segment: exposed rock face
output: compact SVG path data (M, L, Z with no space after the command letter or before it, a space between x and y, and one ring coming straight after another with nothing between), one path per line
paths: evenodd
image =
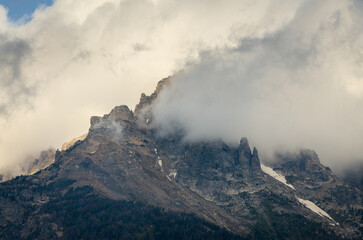
M355 222L356 226L362 231L363 224L362 219L362 196L360 190L345 184L336 177L329 168L322 165L319 160L318 156L314 151L308 150L302 150L297 154L285 154L279 156L280 160L274 164L274 169L286 177L288 183L292 184L299 193L306 198L314 202L319 203L319 206L327 211L334 219L340 223L341 227L346 229L347 232L354 231L351 227L351 223Z
M135 116L138 120L138 124L142 126L150 126L153 120L153 116L151 111L152 103L156 100L159 93L165 88L170 85L171 77L167 77L169 78L165 78L158 82L156 89L150 96L148 96L142 92L139 103L136 105L135 110Z
M52 148L50 148L47 150L41 151L38 157L30 159L24 161L24 165L22 168L22 174L25 175L31 175L39 171L40 170L45 168L49 166L54 163L55 159L56 150ZM5 172L4 175L0 175L0 182L5 181L7 181L13 178L13 175Z
M42 151L37 158L32 161L30 165L27 169L24 170L25 174L30 175L34 174L39 171L46 168L47 167L54 163L55 161L56 150L52 148L50 148L50 149ZM72 147L78 143L82 141L87 137L87 133L79 137L73 139L63 144L61 150L64 151ZM0 176L0 182L2 181L1 174Z
M27 171L28 174L33 174L40 170L45 168L49 166L54 163L55 159L55 152L57 152L53 149L49 149L45 151L43 151L41 152L38 158L35 159Z
M298 155L282 156L281 164L275 166L275 170L287 177L288 182L294 185L295 189L284 184L262 171L257 149L251 150L246 138L242 138L239 145L231 146L221 141L199 142L186 142L178 135L159 138L152 126L152 113L150 109L158 94L171 79L165 79L159 83L156 91L150 96L142 95L134 113L126 106L115 107L110 113L101 117L92 117L89 133L83 141L78 141L71 147L56 154L54 164L33 175L15 179L0 185L0 225L3 229L19 228L19 238L27 238L41 231L32 223L37 222L48 230L43 233L45 238L61 238L68 228L66 223L59 220L47 210L56 203L57 208L61 208L73 199L75 192L84 194L84 198L95 195L113 201L135 202L173 212L191 214L197 218L226 229L241 238L256 239L362 239L362 203L357 189L351 189L343 184L326 168L320 164L316 154L310 151L303 151ZM308 199L332 215L332 219L318 214L307 207L309 203ZM340 206L340 199L348 199L338 195L338 189L343 189L353 196L344 206ZM81 189L85 186L91 186L92 190L85 192ZM10 236L8 231L4 231L0 237ZM354 209L352 214L344 214L349 210Z
M82 135L82 136L75 138L74 138L71 140L67 142L62 145L61 150L64 151L76 144L78 141L82 141L87 137L87 133L85 134Z
M167 77L169 78L165 78L158 82L156 89L150 96L148 96L144 93L141 94L140 100L138 104L136 105L135 110L135 114L136 116L140 116L142 112L143 111L147 110L147 109L157 97L160 92L164 89L164 87L169 85L171 80L171 77Z

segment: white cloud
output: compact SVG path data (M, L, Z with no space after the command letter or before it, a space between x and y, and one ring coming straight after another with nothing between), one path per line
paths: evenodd
M219 1L135 0L56 0L53 6L36 10L32 20L24 25L17 25L6 19L6 11L0 5L0 44L14 44L19 41L25 45L24 54L16 55L20 49L12 51L1 49L0 56L19 56L16 62L0 67L1 85L9 71L18 65L19 79L12 79L11 87L0 88L0 101L7 110L0 113L0 170L7 168L15 169L27 155L32 155L51 146L60 147L62 143L87 131L90 115L102 115L117 105L126 104L132 107L137 103L141 92L152 92L157 81L182 69L188 64L201 58L201 63L189 68L176 84L182 85L173 93L183 95L182 90L192 86L185 101L181 98L169 106L181 107L180 112L170 111L176 114L185 113L190 114L179 118L195 123L186 126L202 135L229 134L235 138L247 135L262 147L264 131L268 140L277 135L277 143L289 142L302 132L302 139L307 140L306 127L319 128L328 118L343 114L343 121L334 121L328 126L341 129L344 121L349 120L347 125L361 129L360 100L362 91L361 78L361 15L353 12L362 10L360 1L354 2L357 6L349 8L350 1L313 2L309 1L267 0L260 1L244 0ZM329 107L316 95L321 94L339 105L327 109L323 119L316 122L305 117L305 113L318 114L322 107ZM228 130L214 121L207 122L195 121L202 106L206 108L202 112L211 119L227 120ZM344 136L349 140L349 146L362 143L352 141L359 137L350 126ZM330 140L336 136L343 137L324 128L326 139ZM283 127L294 129L290 134L272 134L281 132ZM316 106L305 111L296 111L310 105ZM233 111L251 114L247 118ZM312 148L321 141L311 140ZM245 131L238 126L242 125L250 127ZM303 87L310 94L307 99ZM271 108L279 103L279 109ZM208 52L199 56L201 50ZM238 105L237 111L230 108ZM276 88L280 94L273 94ZM341 8L346 10L333 13ZM350 112L355 112L354 119ZM316 33L317 38L311 37Z
M19 74L17 78L10 79L11 85L0 89L0 102L6 110L0 112L0 169L20 167L22 160L50 146L59 147L66 141L87 131L90 115L101 115L108 112L116 105L126 104L132 107L137 103L141 92L152 92L157 81L183 68L186 62L196 58L200 50L235 44L241 34L256 36L278 28L292 17L296 5L285 1L287 8L286 14L275 13L273 22L266 18L265 13L270 7L271 1L242 1L232 0L227 4L223 1L187 1L165 0L156 1L146 0L90 0L84 1L56 0L53 6L39 9L32 15L32 20L23 25L12 23L6 17L6 10L0 6L0 36L2 49L0 55L6 58L11 55L19 56L14 62L1 65L0 73L1 85L8 79L9 69L17 69ZM18 43L24 44L24 55L18 48L13 50L6 47Z
M162 93L160 101L154 109L155 120L163 135L180 128L186 131L185 140L194 140L223 138L226 142L237 143L242 136L248 137L267 158L272 158L275 151L293 151L299 148L308 148L316 150L324 162L337 168L354 161L362 161L363 129L363 36L363 7L360 1L332 1L326 2L306 1L298 8L295 16L288 24L269 34L256 37L245 36L235 48L230 47L203 52L199 61L191 65L173 81L170 88Z

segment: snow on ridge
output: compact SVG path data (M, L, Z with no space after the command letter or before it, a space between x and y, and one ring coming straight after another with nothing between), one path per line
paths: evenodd
M330 215L320 208L315 204L313 202L296 197L299 202L309 209L317 214L322 217L326 217L335 222L333 218L330 217ZM295 190L294 186L286 182L286 178L282 175L274 171L273 169L262 164L261 163L261 167L262 171L291 188Z
M304 205L312 211L323 217L324 216L330 219L330 220L334 221L330 216L330 215L316 205L312 202L311 201L302 199L297 197L298 201L302 204Z
M262 164L261 163L261 167L262 171L279 181L289 187L295 190L294 186L290 184L287 183L286 178L282 175L274 171L273 169Z

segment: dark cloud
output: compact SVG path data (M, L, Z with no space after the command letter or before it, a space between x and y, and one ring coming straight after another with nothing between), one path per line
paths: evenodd
M138 43L134 44L133 47L134 51L138 52L141 51L145 51L149 50L148 46L144 44Z
M0 34L0 89L1 94L0 103L0 115L7 116L18 104L29 104L29 100L34 94L35 88L24 79L22 72L23 64L29 59L31 52L31 48L27 42L23 40L19 39L9 39L9 37Z

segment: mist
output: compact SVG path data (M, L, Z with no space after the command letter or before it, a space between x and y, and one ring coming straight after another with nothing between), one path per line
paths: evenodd
M13 22L7 18L7 10L0 4L0 172L11 172L14 176L22 173L24 166L24 159L30 159L38 156L39 152L50 147L60 148L64 142L88 132L90 116L107 114L115 105L126 104L132 108L137 103L142 92L152 92L159 80L183 69L186 63L197 59L201 50L236 44L240 36L232 34L234 28L244 28L243 34L258 35L276 29L291 17L293 11L280 17L276 21L266 24L265 13L270 7L270 1L229 1L228 5L221 1L185 1L167 0L163 1L149 0L90 0L84 1L56 0L52 6L38 8L27 22ZM292 4L286 1L286 8L294 9L296 3ZM271 17L280 15L278 10Z
M27 23L15 23L8 20L6 8L0 6L0 172L11 171L14 176L22 173L24 161L51 147L60 148L63 143L88 131L90 116L107 114L114 106L124 104L134 107L142 92L151 93L160 79L178 72L168 92L164 91L159 103L154 110L157 122L163 134L172 132L173 127L183 128L187 131L186 140L222 138L229 142L234 142L245 135L261 152L269 153L281 148L294 149L305 147L315 149L326 163L338 165L343 161L359 161L361 154L363 121L362 116L362 1L334 1L324 2L300 0L227 1L125 0L56 0L52 6L37 9Z
M190 62L183 71L176 76L169 87L163 91L157 104L153 109L154 123L162 136L181 130L185 132L184 140L191 141L222 139L231 144L237 144L242 137L247 137L259 150L264 161L273 161L276 152L293 152L305 148L315 150L323 163L338 171L343 167L363 161L363 5L362 1L306 1L297 8L294 16L288 23L277 30L259 37L246 36L241 38L236 46L218 48L201 52L198 61Z

